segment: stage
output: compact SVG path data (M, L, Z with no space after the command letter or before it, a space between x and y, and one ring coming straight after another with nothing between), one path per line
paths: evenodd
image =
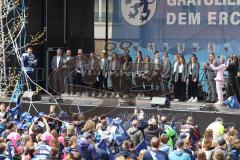
M185 119L189 116L193 116L195 120L198 124L201 131L202 131L206 128L208 124L215 120L216 117L220 117L224 118L224 122L225 126L229 126L234 125L240 129L240 124L238 123L240 120L240 110L232 109L225 107L220 107L218 111L201 111L199 106L200 106L206 103L202 102L194 103L181 102L177 102L171 101L170 108L155 108L151 107L151 100L136 100L136 106L124 106L120 105L121 99L117 98L97 98L85 97L81 97L63 97L63 103L59 103L59 109L66 111L70 116L72 112L73 113L77 113L81 112L88 117L92 117L96 115L118 116L126 115L126 116L133 113L135 108L143 109L147 117L151 117L158 114L162 115L166 115L170 122L173 117L175 117L177 124L184 123ZM39 112L49 113L49 107L52 103L48 100L52 97L44 95L41 101L34 101L30 103L29 101L22 101L23 107L21 112L29 111L31 114L35 115ZM1 97L0 101L9 104L10 102L10 97ZM12 107L16 105L12 102L10 105Z

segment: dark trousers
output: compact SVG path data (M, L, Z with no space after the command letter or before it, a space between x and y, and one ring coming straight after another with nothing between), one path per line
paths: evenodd
M135 76L136 89L138 90L142 90L143 88L143 79L138 75Z
M63 70L56 70L54 71L53 72L53 89L55 93L62 93L64 92L64 88L63 85L64 87L63 80Z
M159 77L161 76L161 73L159 71L155 71L152 76L152 82L154 90L154 95L156 96L160 94L162 92L161 81Z
M238 99L239 101L240 99L239 93L238 89L240 88L238 88L240 84L237 84L238 78L230 78L228 79L227 88L227 93L228 97L236 95Z
M123 94L129 95L132 88L132 77L131 76L129 77L125 76L127 75L122 75L121 78L121 90Z
M193 83L192 75L190 75L189 78L188 90L188 94L189 98L194 97L198 97L198 81L194 82Z
M99 76L98 75L99 81L97 83L97 88L103 90L107 90L108 86L107 87L107 82L108 78L106 76L105 78L105 74L104 76L102 70Z
M179 99L181 101L185 101L186 87L186 82L183 82L181 79L182 75L180 72L178 76L178 81L176 83L176 87L177 85L176 90L176 99Z
M167 94L168 96L169 92L169 84L170 78L162 78L161 82L162 80L161 84L162 82L162 90L163 94Z
M26 77L24 73L23 72L21 76L22 90L25 91L29 91L27 90L35 91L36 89L35 85L31 82L35 80L35 76L34 72L27 72L26 75L27 73Z
M71 93L73 92L73 72L70 70L65 70L64 73L64 91L70 94Z
M84 91L84 87L85 85L83 81L83 77L81 73L75 72L74 73L74 77L73 81L74 85L74 95L77 91L78 92L82 93Z
M120 75L118 75L115 73L114 72L111 76L112 87L114 91L115 92L119 92L120 90Z
M175 82L175 72L172 76L172 78L171 82L173 86L174 99L175 97L176 99L178 95L177 94L177 82Z
M143 79L144 87L144 92L145 96L152 97L153 96L153 92L151 87L152 81L151 77L149 76L148 76Z

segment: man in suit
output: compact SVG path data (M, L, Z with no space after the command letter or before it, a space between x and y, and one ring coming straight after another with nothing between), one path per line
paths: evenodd
M159 92L161 88L160 85L160 80L159 76L161 75L162 65L161 61L159 57L159 53L160 52L156 51L154 53L154 58L152 64L153 62L153 66L152 79L153 87L156 89L157 93Z
M204 63L204 68L206 71L207 78L208 88L208 93L207 102L214 103L216 102L216 96L217 98L216 89L216 83L214 79L215 79L216 74L215 72L209 65L205 64ZM215 60L215 55L214 53L210 53L209 56L209 64L214 64L212 65L216 66L218 65L216 61Z
M61 93L65 92L63 90L63 72L62 68L64 64L64 58L62 54L62 50L61 49L57 49L57 55L53 57L51 65L52 65L53 73L53 88L55 93Z
M84 78L84 83L88 85L88 87L92 88L97 87L97 84L99 80L99 78L97 78L99 73L100 73L100 64L94 53L95 52L91 52L89 55L88 63L87 65L86 72ZM96 95L95 91L94 93L93 91L92 94L88 91L86 91L86 96L90 96L95 97Z
M64 72L64 88L65 94L64 92L63 96L73 96L73 73L74 61L72 56L71 55L72 53L70 49L68 49L67 48L66 53L64 57L64 64L63 66L64 70L63 74Z
M164 54L163 52L162 67L163 67L162 70L162 75L161 75L163 87L164 89L164 93L167 94L169 93L169 88L168 86L171 75L171 63L168 57L168 53L166 51Z
M73 75L74 91L75 97L79 96L84 92L84 88L85 84L83 80L83 78L85 75L86 69L87 65L85 55L84 57L82 49L78 49L77 55L74 58L74 70Z
M108 78L109 64L108 58L107 54L105 50L103 50L100 55L101 57L99 62L100 64L100 73L98 77L99 81L98 82L98 88L102 90L106 90L108 89L107 82ZM100 94L98 96L99 98L103 96L104 97L106 98L107 96L107 94L104 95L101 91Z

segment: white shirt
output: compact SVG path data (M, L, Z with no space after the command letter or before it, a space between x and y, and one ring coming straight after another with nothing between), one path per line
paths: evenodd
M94 61L95 60L91 60L91 69L93 69Z
M192 75L192 70L194 66L194 63L192 64L191 65L190 75Z
M57 56L57 68L59 68L59 64L60 62L61 56Z
M137 73L138 75L139 71L140 59L138 59L137 62Z
M105 59L101 59L101 67L102 71L105 64Z
M179 67L179 73L182 73L183 71L183 65L182 63Z
M116 61L113 61L112 64L112 70L115 70L116 66Z
M178 62L175 62L174 64L174 68L173 73L177 72L176 71Z

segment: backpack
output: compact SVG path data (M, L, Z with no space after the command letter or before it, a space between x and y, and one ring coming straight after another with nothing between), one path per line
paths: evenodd
M176 131L171 127L168 125L164 125L164 131L168 138L168 143L166 143L172 147L174 147L174 139L176 135Z
M186 124L187 125L182 125L180 131L180 137L182 136L186 136L186 137L190 142L193 147L193 144L200 139L200 133L194 126Z

